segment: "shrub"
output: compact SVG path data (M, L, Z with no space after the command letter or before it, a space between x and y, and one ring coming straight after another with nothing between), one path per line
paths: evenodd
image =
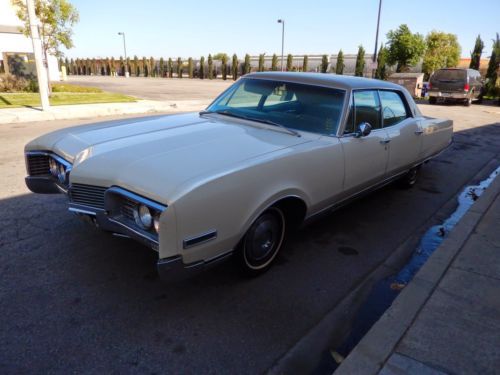
M243 74L247 74L251 72L251 71L250 55L246 54L245 56L243 68Z
M278 58L276 54L273 54L272 58L271 69L272 71L276 71L278 70L277 66L278 62Z
M182 68L183 63L181 58L179 57L177 61L177 78L182 78L183 70L183 66Z
M0 74L0 92L14 92L25 91L28 85L28 81L22 77L18 77L8 73L3 73L5 74Z
M339 75L342 75L344 70L345 65L344 63L343 52L340 48L338 55L337 56L337 60L336 64L335 73Z

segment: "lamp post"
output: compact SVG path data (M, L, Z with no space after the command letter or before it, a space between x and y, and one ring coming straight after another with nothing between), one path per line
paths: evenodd
M285 20L283 19L278 19L277 22L282 24L282 43L281 60L281 71L284 71L284 64L283 66L284 60L284 40L285 24Z
M378 14L377 25L375 43L375 47L372 61L375 63L376 61L378 46L378 40L379 30L380 18L381 12L382 0L379 0L379 5Z
M126 78L129 77L128 67L127 60L126 43L125 33L123 32L118 32L118 35L121 35L123 38L124 57L125 59L125 71L124 73Z

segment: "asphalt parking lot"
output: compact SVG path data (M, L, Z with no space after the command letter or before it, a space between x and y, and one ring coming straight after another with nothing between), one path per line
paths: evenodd
M275 365L294 345L398 247L444 217L455 208L448 204L463 187L484 177L490 172L490 162L500 151L500 108L480 105L470 107L421 105L425 115L453 118L455 122L455 142L450 148L423 168L417 185L411 191L389 186L364 198L292 235L284 252L271 271L255 279L243 278L229 262L184 282L166 285L158 280L155 269L156 253L134 242L102 233L80 221L67 211L64 195L31 195L24 185L23 145L31 139L48 131L89 121L59 121L5 125L0 126L0 174L2 178L0 189L0 334L0 373L38 372L137 373L262 373Z

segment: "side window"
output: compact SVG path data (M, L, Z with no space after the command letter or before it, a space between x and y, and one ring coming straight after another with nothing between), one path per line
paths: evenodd
M379 91L382 108L383 122L383 127L387 127L392 126L400 122L409 117L405 106L403 101L401 97L398 93L391 91Z
M377 91L373 90L363 90L361 91L355 91L353 95L355 110L354 122L356 129L359 124L365 122L369 123L372 127L372 129L377 129L381 128L380 104L379 97Z

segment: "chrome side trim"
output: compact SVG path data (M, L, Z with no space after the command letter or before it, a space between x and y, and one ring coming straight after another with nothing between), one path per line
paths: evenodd
M113 186L106 190L106 194L111 193L113 193L124 196L131 199L144 204L161 212L162 212L168 207L164 205L163 205L144 197L117 186Z
M204 233L191 237L189 237L183 240L183 249L187 249L194 246L202 244L217 238L217 230L211 230Z

